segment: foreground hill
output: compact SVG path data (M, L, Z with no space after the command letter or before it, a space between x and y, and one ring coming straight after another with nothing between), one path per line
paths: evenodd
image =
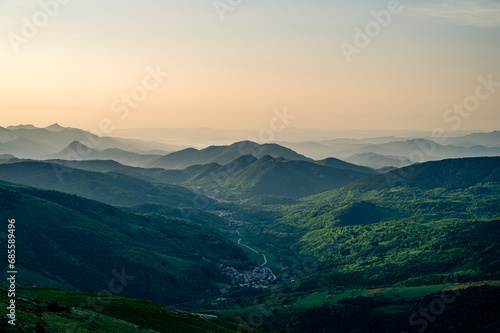
M219 273L218 264L222 262L233 265L245 265L246 256L240 248L205 226L181 218L155 215L135 215L101 203L58 192L16 187L0 186L0 216L16 220L17 257L22 258L17 265L19 282L23 285L35 285L50 286L73 290L100 290L109 288L108 281L119 276L121 285L115 284L119 295L126 293L136 297L151 299L165 304L169 304L198 299L216 287L216 282L226 282L227 277Z
M213 319L209 319L203 316L179 311L153 303L149 301L91 293L70 292L56 289L38 288L19 288L18 290L22 296L17 299L17 321L15 326L9 325L4 318L9 300L5 289L2 285L0 299L2 320L0 322L0 331L5 333L36 332L70 332L81 333L85 332L102 333L162 332L167 333L235 333L248 329L237 324Z

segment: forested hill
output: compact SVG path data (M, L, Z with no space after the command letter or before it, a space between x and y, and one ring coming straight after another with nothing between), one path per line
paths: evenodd
M346 187L349 189L372 190L380 190L392 187L401 186L405 186L416 187L423 190L428 190L438 188L445 188L450 190L467 188L482 183L493 182L497 183L500 182L500 157L480 157L478 158L470 158L452 159L422 163L391 171L385 174L368 177L351 184Z
M0 185L0 215L6 219L15 219L19 278L22 285L40 285L75 290L105 290L113 275L112 270L131 277L122 291L134 297L150 299L165 304L179 303L201 298L219 282L227 282L227 277L221 274L217 264L221 262L233 265L244 265L248 258L239 247L208 227L181 218L155 215L136 215L108 205L59 192Z
M78 195L89 199L96 200L113 205L133 205L145 203L158 203L176 206L192 206L195 195L192 191L180 186L165 184L153 184L144 180L112 172L102 173L71 168L58 164L32 161L0 165L0 180L23 185L31 186Z

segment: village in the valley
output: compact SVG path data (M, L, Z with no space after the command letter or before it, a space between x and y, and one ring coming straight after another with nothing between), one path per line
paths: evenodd
M220 267L222 271L226 274L231 277L233 285L238 285L242 287L267 288L270 286L268 285L276 284L276 278L269 268L265 267L255 267L253 271L248 273L242 272L233 267L225 266L221 264Z

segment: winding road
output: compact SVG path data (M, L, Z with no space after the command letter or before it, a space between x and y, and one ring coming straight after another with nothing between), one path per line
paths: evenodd
M238 241L238 245L245 247L254 252L263 256L264 262L265 263L261 264L261 267L264 267L264 269L265 271L270 273L271 276L272 274L273 279L276 280L276 276L275 275L270 268L264 266L268 263L266 255L257 251L251 247L243 244L241 244L241 236L239 230L236 230L237 233L239 237Z

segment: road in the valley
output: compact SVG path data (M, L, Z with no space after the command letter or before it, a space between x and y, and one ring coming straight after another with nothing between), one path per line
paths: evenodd
M260 253L251 247L243 244L241 244L241 236L239 230L236 230L237 233L239 237L238 241L238 245L245 247L254 252L263 256L264 262L261 266L262 268L263 266L265 271L267 271L274 277L272 278L276 280L276 277L270 268L266 267L264 267L267 263L268 262L267 259L266 255L262 253Z

